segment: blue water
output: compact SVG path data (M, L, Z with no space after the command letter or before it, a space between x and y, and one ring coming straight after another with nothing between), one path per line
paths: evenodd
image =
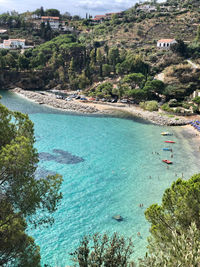
M134 259L144 255L149 226L144 217L144 211L151 203L160 203L164 190L178 177L183 176L187 178L194 173L198 172L199 159L196 158L195 146L187 139L183 137L181 127L172 128L161 127L150 124L132 120L107 117L77 116L60 112L28 101L8 92L2 92L3 97L2 102L10 108L28 113L35 125L36 145L41 157L38 173L42 174L46 172L56 172L63 175L64 181L62 187L63 198L61 204L54 215L55 222L52 228L30 229L28 233L34 237L41 250L42 262L54 266L65 266L71 264L69 252L73 252L82 236L98 232L106 232L110 234L116 231L127 237L133 237L135 248ZM163 141L170 138L177 142L169 147L173 147L173 165L168 167L160 160L164 158L170 159L171 152L162 152L162 148L167 146ZM167 139L159 134L163 131L173 132L174 136ZM118 214L125 220L121 222L113 221L112 216ZM140 208L139 203L143 203L144 207ZM136 236L139 231L142 237Z

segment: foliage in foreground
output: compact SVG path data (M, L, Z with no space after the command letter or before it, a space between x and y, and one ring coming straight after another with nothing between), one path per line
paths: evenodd
M151 224L150 233L151 231L151 236L148 240L149 244L148 248L149 252L144 259L140 260L140 267L149 266L167 266L171 267L176 266L181 266L185 267L190 266L199 266L200 258L200 223L199 219L200 209L200 174L198 174L193 176L187 181L180 179L173 183L171 187L166 190L163 196L161 205L155 204L152 205L146 210L145 215L147 219Z
M173 267L177 266L186 267L190 266L199 267L200 265L200 225L199 221L200 207L200 174L198 174L193 176L187 181L180 179L173 183L171 187L166 190L163 196L162 203L161 205L155 204L150 206L145 213L147 219L151 224L151 235L148 241L148 252L144 258L140 259L137 266L141 267ZM75 266L87 267L98 266L136 266L131 260L133 252L133 245L131 240L126 240L115 233L110 239L107 235L102 236L96 233L93 237L86 237L80 242L79 246L74 253L71 254L76 265Z
M134 266L131 260L131 256L133 253L133 244L131 239L127 240L123 237L119 236L116 232L109 238L106 234L102 235L97 233L92 236L87 237L87 236L82 239L80 243L78 248L71 254L72 258L75 263L75 266L86 267L100 266L119 267L123 267Z
M200 232L197 228L195 223L192 223L188 230L184 231L185 230L180 230L180 234L175 231L172 232L172 239L168 242L157 242L152 237L149 241L149 245L148 247L149 249L150 255L147 254L145 258L140 260L139 267L154 267L161 266L172 267L177 266L186 267L190 266L199 267L200 265Z
M4 106L0 104L0 245L0 266L16 266L25 267L40 266L40 260L39 247L35 245L34 240L26 234L27 222L32 223L35 227L39 225L53 223L52 213L56 210L59 203L63 195L59 192L62 180L61 176L57 175L50 176L43 178L35 179L35 173L38 161L38 155L34 145L34 136L33 123L29 120L28 116L18 112L13 112L9 110Z
M173 183L171 187L166 190L163 196L161 205L155 204L152 205L146 210L145 215L147 219L151 224L150 230L152 235L158 242L164 240L169 241L171 240L173 231L175 231L178 233L182 230L188 230L192 222L196 223L197 229L200 229L200 223L199 219L200 209L200 174L198 174L193 176L187 181L179 179Z

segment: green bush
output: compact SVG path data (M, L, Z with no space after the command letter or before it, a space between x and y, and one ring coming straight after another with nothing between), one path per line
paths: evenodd
M159 108L158 103L158 102L154 100L152 101L140 102L140 107L146 110L151 111L158 111Z
M170 108L168 103L166 103L162 105L161 108L163 110L167 112L172 112L172 109Z

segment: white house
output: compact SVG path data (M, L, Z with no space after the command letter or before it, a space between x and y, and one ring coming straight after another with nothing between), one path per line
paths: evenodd
M157 48L164 49L170 49L170 46L178 42L174 39L162 39L158 41L157 42Z
M5 29L0 29L0 34L3 34L7 32L7 30Z
M146 5L141 5L137 7L137 11L141 11L146 12L148 13L157 11L157 10L156 6Z
M46 16L42 16L41 19L41 21L45 23L46 26L47 22L49 22L50 26L53 30L58 30L59 28L60 21L59 23L59 17L52 17Z
M7 39L9 40L4 40L2 44L0 44L0 48L7 49L13 49L22 48L22 49L26 48L25 43L25 39Z

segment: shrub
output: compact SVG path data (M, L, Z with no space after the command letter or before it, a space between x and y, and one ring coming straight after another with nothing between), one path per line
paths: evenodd
M166 103L162 105L161 108L163 110L167 112L171 112L172 110L169 106L169 105L170 104Z
M158 107L158 102L154 100L153 101L149 101L143 102L140 103L140 107L146 110L151 111L158 111L159 105Z

